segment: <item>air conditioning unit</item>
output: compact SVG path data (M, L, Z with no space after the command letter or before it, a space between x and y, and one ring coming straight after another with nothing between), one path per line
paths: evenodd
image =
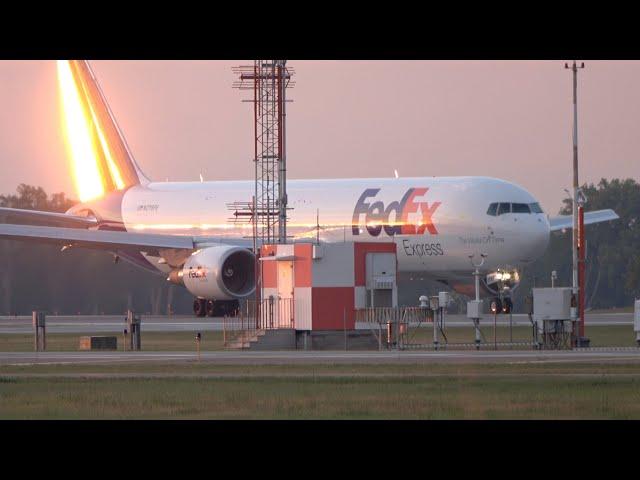
M535 321L552 320L571 320L571 310L572 288L568 287L559 287L557 288L533 288L533 316Z

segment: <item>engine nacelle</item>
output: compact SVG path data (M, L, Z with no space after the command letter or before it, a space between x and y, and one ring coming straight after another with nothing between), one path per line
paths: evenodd
M188 257L182 269L172 271L168 279L174 283L184 285L194 296L207 299L220 300L226 300L247 298L255 292L255 257L249 250L239 247L221 245L208 247L197 251Z

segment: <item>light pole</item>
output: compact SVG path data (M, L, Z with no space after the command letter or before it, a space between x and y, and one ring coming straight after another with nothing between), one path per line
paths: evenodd
M473 274L475 281L475 305L474 307L475 311L472 318L474 323L475 331L475 339L476 349L479 350L481 341L481 335L479 327L480 315L480 275L481 275L479 268L483 266L487 256L484 254L480 254L481 259L478 263L474 262L474 255L470 255L469 258L472 265L475 269ZM467 312L469 316L469 305L473 302L469 302L467 306Z
M579 221L578 202L579 196L578 163L578 128L577 105L577 76L578 70L584 68L584 62L578 67L575 59L570 66L565 62L565 69L571 69L573 76L573 188L572 211L573 218L572 239L572 286L573 294L578 301L581 296L580 289L584 287L579 284L578 249L578 240L581 236ZM574 327L572 331L574 332L577 325L579 308L571 306L571 317ZM584 335L584 319L581 315L580 322L580 335Z

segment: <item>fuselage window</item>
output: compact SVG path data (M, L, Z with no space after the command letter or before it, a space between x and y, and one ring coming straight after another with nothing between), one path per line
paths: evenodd
M503 214L510 213L511 211L511 204L509 203L500 203L498 207L497 215L501 215Z
M527 214L531 213L529 205L525 204L517 203L513 203L512 206L512 213L527 213Z
M496 216L497 212L498 203L491 203L487 211L487 214L492 216Z

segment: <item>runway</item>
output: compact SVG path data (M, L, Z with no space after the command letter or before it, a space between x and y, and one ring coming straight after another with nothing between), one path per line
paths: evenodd
M96 315L60 316L48 315L47 320L47 333L121 333L126 324L124 315ZM194 332L221 331L223 327L223 318L197 318L193 316L166 316L142 315L142 321L141 328L143 332ZM0 316L0 334L29 334L33 332L31 316ZM586 314L585 325L598 326L633 325L633 313L612 313L610 314ZM471 323L465 315L457 314L446 315L446 327L471 327ZM514 326L530 326L528 315L521 314L513 314L512 319ZM509 326L509 316L499 315L496 322L498 326ZM493 325L493 316L485 315L481 321L481 325ZM356 329L368 329L371 325L363 323L357 323ZM422 324L427 326L432 324Z
M438 364L473 363L518 364L608 362L640 362L640 348L630 347L628 348L596 348L571 351L447 351L409 352L405 351L359 352L299 351L267 352L234 351L202 352L199 361L203 363L226 365L338 364ZM3 366L51 365L78 364L129 364L153 362L198 362L198 355L194 352L87 352L0 352L0 376Z

